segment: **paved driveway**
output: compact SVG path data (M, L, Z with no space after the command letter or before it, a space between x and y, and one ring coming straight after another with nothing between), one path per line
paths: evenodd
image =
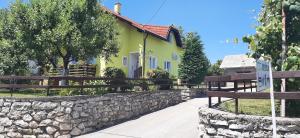
M168 108L143 116L134 120L128 121L123 123L100 131L82 136L78 138L197 138L198 133L197 129L198 121L198 115L197 111L200 106L207 106L208 98L196 98ZM214 103L218 99L213 99Z

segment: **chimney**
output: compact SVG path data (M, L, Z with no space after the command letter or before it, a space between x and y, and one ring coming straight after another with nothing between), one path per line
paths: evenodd
M117 2L114 6L114 12L120 15L121 13L121 6L122 6L120 2Z

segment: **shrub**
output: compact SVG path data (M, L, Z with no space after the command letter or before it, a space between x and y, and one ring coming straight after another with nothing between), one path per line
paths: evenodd
M168 90L170 89L173 82L172 81L170 78L170 76L168 72L159 68L155 70L153 70L148 72L147 75L149 78L153 79L152 82L156 85L158 85L158 89L161 90Z
M133 88L130 84L131 83L129 83L125 81L126 77L125 73L121 69L112 67L107 67L104 71L104 76L107 78L116 79L114 80L105 80L105 83L108 85L114 85L108 88L109 91L113 91L117 92L117 91L119 87L122 92L123 92L127 90L129 90ZM118 86L119 85L121 86Z

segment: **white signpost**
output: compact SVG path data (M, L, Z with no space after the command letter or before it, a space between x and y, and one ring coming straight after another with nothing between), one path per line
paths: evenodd
M257 84L257 91L260 92L269 89L270 91L271 106L272 114L272 118L273 138L276 138L277 136L277 134L276 129L277 131L276 124L275 106L274 98L273 83L272 69L271 66L271 61L267 62L262 60L257 60L256 64L256 68Z

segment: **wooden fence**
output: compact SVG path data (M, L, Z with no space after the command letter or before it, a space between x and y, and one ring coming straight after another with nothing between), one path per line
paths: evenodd
M135 87L139 87L141 91L146 91L148 87L152 86L156 86L158 88L162 88L163 86L167 86L167 88L174 89L180 89L184 87L188 87L192 86L200 89L200 87L203 88L203 85L201 86L197 84L188 84L183 81L183 83L179 83L177 79L144 79L122 78L112 78L90 77L81 77L69 76L65 77L61 76L52 77L42 76L0 76L0 89L6 89L11 92L11 96L13 96L13 92L17 90L26 89L36 89L45 90L48 97L50 94L50 90L65 89L71 88L80 89L81 95L85 95L83 89L88 88L105 88L103 89L112 88L115 90L119 89L123 87L131 88ZM66 81L67 85L59 85L59 81ZM94 81L100 81L100 83L94 84L90 84ZM68 85L69 81L74 83L72 85Z
M88 65L69 65L69 76L79 76L86 77L84 76L91 77L92 77L96 75L96 65L92 65L86 64ZM63 69L64 68L54 68L56 69L51 69L49 73L50 76L59 76L63 73L61 73Z
M209 76L205 77L205 81L208 85L208 91L206 92L208 97L208 102L210 109L213 105L212 104L211 98L214 97L218 97L218 104L222 103L221 102L221 98L223 97L228 98L233 98L235 101L235 113L238 114L238 99L270 99L270 94L265 92L257 92L253 90L256 90L256 74L254 73L246 73L244 74L236 74L228 76ZM287 71L283 72L273 72L273 79L292 78L300 78L300 71ZM300 92L284 92L282 93L278 92L274 92L274 95L275 99L300 99ZM223 82L227 83L229 82L233 83L233 87L227 88L222 88L219 83L225 83ZM213 84L217 84L217 87L213 87ZM249 91L250 89L250 92L246 92Z

